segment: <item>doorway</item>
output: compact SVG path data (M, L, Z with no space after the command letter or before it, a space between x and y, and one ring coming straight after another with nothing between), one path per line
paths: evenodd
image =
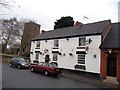
M115 53L110 53L112 54L108 54L107 59L107 76L117 77L116 76L116 66L117 54Z
M50 57L49 55L45 55L45 62L49 62L50 60L49 56Z

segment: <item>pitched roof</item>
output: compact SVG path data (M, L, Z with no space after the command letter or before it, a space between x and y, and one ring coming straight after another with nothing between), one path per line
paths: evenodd
M120 39L118 38L120 34L120 22L118 23L113 23L112 26L105 39L101 45L100 48L103 49L112 49L110 48L115 49L120 49Z
M82 36L95 35L99 34L100 35L101 34L103 29L107 23L107 22L111 20L104 20L106 21L101 21L87 24L83 24L80 28L77 28L73 26L64 28L54 29L56 30L47 31L43 33L40 34L33 39L32 38L33 41L38 40L54 39L59 38L71 37Z

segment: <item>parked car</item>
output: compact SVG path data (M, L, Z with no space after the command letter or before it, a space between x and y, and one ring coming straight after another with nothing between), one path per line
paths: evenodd
M32 60L34 61L30 62L30 65L36 65L40 62L37 60Z
M57 76L57 75L62 73L60 67L59 69L55 63L41 62L40 63L33 65L30 66L30 70L31 72L35 71L40 72L45 74L43 75L47 75L45 76L49 75L53 75Z
M10 62L10 67L16 67L20 69L23 68L29 68L29 63L25 58L21 57L13 57Z

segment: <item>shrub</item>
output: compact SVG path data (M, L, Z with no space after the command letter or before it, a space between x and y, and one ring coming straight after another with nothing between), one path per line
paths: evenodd
M29 57L30 57L30 52L24 52L22 55L22 56Z

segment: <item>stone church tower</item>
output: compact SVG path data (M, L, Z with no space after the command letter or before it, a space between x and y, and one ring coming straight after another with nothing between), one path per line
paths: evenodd
M20 55L26 54L30 53L31 44L31 40L39 34L40 34L40 28L41 26L40 25L33 22L27 22L29 23L25 23L24 28L24 32L22 37L21 46Z

